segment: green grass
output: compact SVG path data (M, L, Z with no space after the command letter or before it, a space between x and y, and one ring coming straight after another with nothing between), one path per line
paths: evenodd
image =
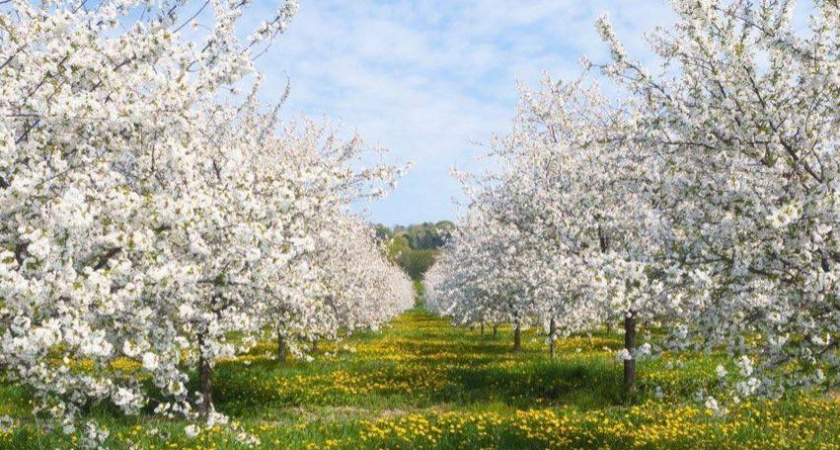
M466 328L456 328L418 308L401 316L380 333L360 334L340 343L323 343L314 362L290 361L281 364L272 359L273 345L269 343L238 359L219 364L214 375L216 406L242 428L259 437L262 449L427 449L657 448L661 449L730 448L840 448L840 427L834 419L840 412L840 401L832 398L804 395L775 402L734 405L726 417L715 417L690 399L699 388L715 390L714 370L721 358L680 355L678 369L669 369L665 359L639 363L639 396L626 399L621 388L621 367L613 355L622 337L601 332L560 340L557 360L549 360L544 337L527 330L523 337L523 351L511 352L512 330L501 326L497 339ZM183 431L188 422L147 416L119 418L109 408L97 407L90 413L110 429L109 449L244 449L229 429L217 428L190 440ZM28 416L29 399L23 390L8 386L0 389L0 414L16 417L17 425L10 433L0 434L0 448L37 449L76 448L74 438L41 429ZM653 396L657 385L664 389L664 399Z

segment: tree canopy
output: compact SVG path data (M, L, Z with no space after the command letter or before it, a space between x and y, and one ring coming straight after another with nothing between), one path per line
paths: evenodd
M454 229L454 223L449 221L440 221L435 223L427 222L422 224L390 227L380 224L374 226L377 237L387 246L387 253L389 258L398 265L415 280L421 280L423 276L434 263L438 255L439 251L451 236Z

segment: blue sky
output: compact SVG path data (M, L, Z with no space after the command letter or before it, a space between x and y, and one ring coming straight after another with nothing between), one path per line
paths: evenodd
M673 21L673 16L664 0L301 0L301 10L286 34L258 61L268 80L263 90L267 99L276 100L284 91L288 75L293 90L285 112L290 115L297 111L334 120L344 129L357 130L369 144L380 144L389 149L393 161L414 161L415 167L388 198L368 206L370 220L390 224L405 224L455 218L454 200L461 198L459 185L450 174L450 168L477 172L486 162L476 161L482 150L476 143L487 142L492 133L506 133L517 104L516 80L534 86L544 70L555 77L572 76L579 72L578 58L584 54L597 61L606 59L606 51L595 31L594 22L600 13L609 12L619 35L633 54L643 59L649 54L643 39L644 32Z

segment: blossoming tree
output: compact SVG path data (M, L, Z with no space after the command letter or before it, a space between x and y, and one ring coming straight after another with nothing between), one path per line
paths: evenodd
M683 304L684 326L678 336L697 331L709 348L723 344L739 363L735 396L740 397L757 393L777 395L792 387L832 381L824 376L836 368L837 309L836 168L838 69L838 3L816 0L807 30L793 30L793 1L681 1L672 3L679 20L673 28L654 33L649 41L667 69L658 75L631 58L604 19L600 26L613 51L613 62L603 67L606 74L637 98L646 113L638 117L643 126L637 139L662 160L663 174L656 194L675 230L671 257L683 273L674 283L672 295ZM719 373L726 379L727 369L722 367Z
M267 110L257 99L260 78L252 61L286 25L297 9L296 1L282 2L277 12L243 40L233 28L251 2L209 1L205 3L126 1L40 3L14 0L0 4L0 292L2 364L8 379L30 389L36 399L35 415L59 418L67 433L74 431L82 407L107 400L132 415L150 402L142 380L150 377L160 392L158 413L193 417L200 411L212 425L224 420L213 411L211 373L214 362L249 348L268 324L263 314L277 298L294 299L295 305L324 302L314 285L342 288L349 275L359 285L337 310L336 324L376 326L411 304L404 276L382 260L372 239L363 238L362 225L347 216L346 206L358 196L357 180L390 183L398 172L382 167L359 171L352 166L357 145L343 146L325 137L313 123L280 128L276 108ZM359 275L327 263L305 264L319 259L317 246L330 247L350 235L359 247L343 265L367 264L372 272ZM199 392L188 392L188 368L199 371ZM347 229L326 238L324 225L334 219ZM108 437L92 426L88 445ZM251 94L241 99L238 89L252 84ZM320 325L321 316L306 323L308 331ZM191 32L188 27L200 19L202 26Z

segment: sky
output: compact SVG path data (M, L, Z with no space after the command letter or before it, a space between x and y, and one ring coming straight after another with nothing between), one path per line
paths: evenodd
M608 12L620 37L633 56L644 61L650 54L643 38L645 32L673 22L673 14L664 0L300 0L301 10L285 33L258 62L267 75L263 93L267 100L277 100L291 81L291 96L285 106L287 115L302 112L311 116L327 118L346 130L358 132L368 144L380 144L388 149L391 162L413 161L414 167L389 197L365 207L370 221L394 225L456 218L458 201L463 199L459 183L451 176L451 168L469 172L481 171L489 164L479 158L493 133L507 133L518 102L517 81L534 87L545 71L555 78L572 77L580 72L579 58L584 55L595 61L606 61L608 52L596 33L594 23L600 13ZM274 1L261 0L266 11L275 6Z

